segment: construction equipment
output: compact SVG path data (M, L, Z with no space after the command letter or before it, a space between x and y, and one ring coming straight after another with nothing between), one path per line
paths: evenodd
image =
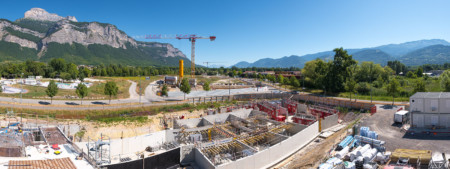
M210 41L214 41L216 38L216 36L202 37L204 36L198 36L194 34L188 34L186 35L167 36L157 35L149 35L145 36L145 39L179 39L177 40L185 39L189 39L190 42L191 40L191 74L192 78L194 78L195 72L195 43L197 39L210 39Z

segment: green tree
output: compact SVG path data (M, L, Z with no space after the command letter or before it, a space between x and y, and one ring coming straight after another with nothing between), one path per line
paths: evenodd
M278 75L277 80L277 82L281 84L281 85L284 84L284 77L282 75Z
M79 73L78 69L76 65L72 63L69 63L67 66L67 73L70 74L71 79L77 79Z
M205 91L210 91L210 85L209 81L208 81L204 83L203 88Z
M446 92L450 92L450 70L447 70L445 71L441 74L439 78L440 82L440 86L442 90L443 89Z
M399 61L397 60L393 61L388 61L387 66L391 68L394 72L394 73L398 75L401 72L406 72L406 70L407 70L405 65Z
M52 99L58 92L58 88L54 80L51 80L48 85L46 91L47 97L48 95L51 99L51 105L52 103Z
M420 79L417 79L414 86L414 93L419 92L425 92L426 90L424 80Z
M300 87L300 84L297 78L293 76L291 76L290 79L290 85L294 87Z
M180 92L181 90L184 94L184 101L185 99L186 94L189 94L191 90L191 87L187 78L183 78L180 85Z
M392 78L389 83L386 87L386 89L387 93L393 97L393 101L392 105L394 105L395 97L396 96L397 96L401 89L399 82L394 78Z
M64 80L62 81L68 81L72 79L71 75L69 73L63 72L61 73L60 74L60 78Z
M350 76L350 72L347 68L357 63L352 57L352 55L349 55L345 49L341 48L337 48L333 50L335 53L333 62L331 64L330 71L327 72L325 81L327 82L323 83L323 84L327 90L336 93L344 90L344 85L345 79L346 79Z
M81 106L82 104L83 98L87 96L88 94L88 90L87 86L83 83L79 83L76 88L76 93L81 100Z
M419 67L416 71L415 73L417 77L422 77L423 75L423 68L421 67Z
M112 96L116 96L118 93L118 88L117 84L113 81L109 81L105 84L104 89L104 93L105 95L109 95L109 105L111 101L111 99Z
M356 89L356 84L357 84L355 80L352 78L347 78L347 81L345 83L345 90L350 93L350 102L352 99L352 95L356 92L355 87Z
M161 91L161 95L164 96L168 96L168 88L166 84L164 84Z
M409 71L406 73L406 77L411 78L417 78L417 75L411 71Z
M54 70L60 73L61 72L63 72L65 70L66 64L65 60L61 58L55 58L51 60L49 64L53 69Z

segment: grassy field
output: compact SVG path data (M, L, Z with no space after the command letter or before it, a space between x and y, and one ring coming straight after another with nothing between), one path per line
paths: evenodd
M400 101L404 102L409 101L409 97L414 94L414 86L417 80L422 78L416 78L396 77L401 86L401 92L395 97L395 101ZM393 100L392 96L388 95L386 88L387 82L380 88L372 87L372 99L378 101L391 101ZM426 92L439 92L444 91L440 87L440 83L439 79L435 78L428 78L425 82L425 86ZM357 99L368 100L371 98L370 93L357 93ZM342 92L337 94L331 94L327 93L327 95L335 96L340 97L346 98L350 98L350 93L346 92ZM286 88L292 90L302 91L302 87L295 87L288 85L282 85L279 87ZM323 94L323 90L317 89L306 89L305 91L310 93L319 94ZM352 94L352 99L354 99L356 95Z
M70 111L64 110L50 110L30 109L26 109L16 108L15 111L17 116L21 115L26 118L29 117L33 118L37 116L40 119L46 120L48 115L49 120L55 120L59 121L64 120L75 120L75 119L91 121L107 123L116 122L126 122L133 121L140 122L145 119L144 117L149 115L153 115L161 113L168 113L186 110L190 112L196 110L201 110L209 108L218 108L221 106L225 106L235 104L236 102L220 102L215 103L202 103L194 105L185 103L183 104L172 105L158 106L152 106L132 108L115 109L105 110L74 110ZM4 115L6 112L0 112L0 115Z
M143 87L142 88L142 94L144 94L146 88L151 82L159 80L164 79L164 76L148 76L151 78L148 80L147 81L145 76L141 76L139 80L139 77L117 77L118 79L129 80L136 82L137 84L136 92L139 94L139 86ZM141 84L138 83L141 82Z
M204 83L208 81L210 84L215 82L223 78L215 76L208 76L196 75L195 78L197 79L197 83Z
M29 92L21 94L23 98L33 98L46 99L47 96L45 91L48 88L39 86L22 85L24 90L25 88ZM94 100L103 99L108 99L108 97L104 95L104 83L98 82L94 82L92 86L88 88L89 94L83 99L87 100L94 99ZM117 84L119 88L118 95L114 98L121 99L130 97L128 91L131 84L128 81L120 79L104 79L107 80L114 80ZM72 96L77 96L74 89L59 89L57 95L53 99L68 99ZM7 97L12 97L16 98L20 97L20 93L16 94L10 94L0 93L0 96ZM11 87L21 88L21 85L17 84L16 84Z

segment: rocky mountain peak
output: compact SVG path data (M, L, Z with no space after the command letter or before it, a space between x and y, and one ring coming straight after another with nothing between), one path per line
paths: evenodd
M69 20L75 22L77 22L77 19L73 16L71 16L63 17L53 13L49 13L45 10L41 8L33 8L28 11L25 12L24 17L25 18L37 20L55 21L66 20L64 19Z

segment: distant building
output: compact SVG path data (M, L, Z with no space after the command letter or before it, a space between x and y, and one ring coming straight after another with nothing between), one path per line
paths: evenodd
M431 77L437 77L441 75L444 71L445 70L433 70L429 71L422 74L427 75Z
M450 128L450 92L419 92L410 97L411 126L411 127L418 128Z
M274 75L278 76L280 75L286 78L294 77L298 79L302 78L301 77L301 71L278 71L274 73L276 74Z
M177 77L175 76L165 76L165 79L164 80L165 84L170 85L176 85L177 83Z
M265 75L275 75L275 72L273 71L266 71L264 72L260 72L260 74Z
M243 74L250 75L257 74L257 72L255 71L246 71L244 72L243 73Z

